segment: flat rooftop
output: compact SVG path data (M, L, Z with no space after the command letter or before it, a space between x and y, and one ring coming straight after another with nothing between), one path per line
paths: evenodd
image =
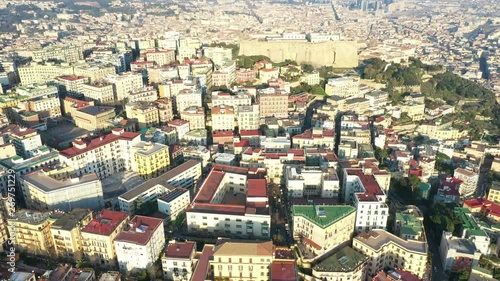
M347 246L340 249L325 259L314 265L313 270L321 272L351 272L366 261L368 260L368 257L360 253L348 246Z
M149 242L155 232L163 223L163 219L156 218L143 216L135 216L130 222L130 226L128 230L122 231L116 236L115 241L128 243L132 244L145 245Z
M403 248L407 250L423 254L427 253L427 243L418 241L406 240L392 234L384 230L379 229L375 229L367 233L361 233L353 239L377 251L383 247L387 246L392 243L398 245Z
M70 188L76 185L91 182L98 181L99 179L95 173L91 173L80 176L81 177L68 178L64 180L58 180L48 175L42 170L38 170L22 176L23 180L29 183L45 192L49 192L57 190L66 188Z
M57 218L55 222L51 225L51 229L52 228L67 230L71 230L73 229L81 223L83 219L91 213L91 211L86 209L74 209L67 213L64 213L61 217Z
M293 216L301 216L306 218L323 229L337 222L351 214L355 213L356 209L354 207L346 205L337 205L331 206L321 205L294 205L292 208L292 212Z
M103 210L97 214L95 218L80 231L86 233L90 233L108 236L115 231L118 226L125 220L129 217L126 213L116 211L108 210Z

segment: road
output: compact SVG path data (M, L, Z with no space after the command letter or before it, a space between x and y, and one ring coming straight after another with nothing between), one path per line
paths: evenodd
M493 157L485 157L483 163L480 168L480 172L477 189L476 190L476 197L478 198L485 197L487 192L486 187L487 189L488 181L488 176L492 165L493 159Z
M432 272L431 281L439 281L448 280L448 276L444 272L441 260L439 253L439 246L440 242L441 234L434 233L424 222L424 227L426 232L427 240L429 248L432 258L431 257ZM433 269L436 268L436 270Z

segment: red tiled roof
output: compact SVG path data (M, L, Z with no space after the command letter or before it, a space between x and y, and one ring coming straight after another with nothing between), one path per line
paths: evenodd
M322 247L310 239L305 237L304 238L303 236L302 241L308 244L317 250L321 250L322 248Z
M167 122L168 126L176 127L184 125L190 123L187 121L179 119L177 119Z
M259 135L259 130L240 130L240 136L259 136L260 134Z
M218 137L226 137L233 136L233 132L232 130L228 130L220 131L222 130L218 130L214 132L213 132L212 136L213 138Z
M82 76L69 75L65 76L62 76L58 78L60 79L72 81L74 81L87 78L88 77Z
M37 130L30 128L24 128L17 126L10 132L12 134L20 137L26 135L37 132Z
M114 231L116 230L117 226L123 222L128 216L126 213L109 210L103 210L88 224L82 230L82 232L97 234L108 236Z
M139 136L139 133L131 132L121 132L121 135L119 132L118 134L110 133L102 137L98 137L91 140L90 141L86 140L79 141L78 143L81 144L87 143L84 148L80 149L74 146L70 148L60 151L59 154L68 158L72 158L73 157L92 150L115 141L122 140L130 141ZM113 131L118 132L124 129L113 129Z
M209 264L210 260L213 259L213 254L214 246L210 245L205 245L200 256L198 258L198 262L196 266L192 276L191 281L205 281L208 272Z
M196 251L196 243L194 242L176 242L168 245L165 256L168 258L185 259L189 259L193 251L197 252Z
M238 141L240 142L235 142L234 145L236 147L249 147L250 145L250 141L248 140L242 139L244 140Z
M124 242L135 244L146 245L150 240L155 232L159 227L163 225L163 220L158 218L149 217L143 216L136 216L129 222L133 225L129 230L120 232L115 239L115 241ZM142 229L139 231L137 230Z
M266 179L248 179L247 197L267 197L267 183Z
M378 183L375 178L373 174L365 174L361 168L347 168L345 170L348 175L356 175L360 179L365 191L364 193L357 193L356 195L360 201L370 201L377 200L376 197L378 195L382 195L384 194Z
M271 266L271 280L274 281L294 281L298 280L296 263L293 261L273 261L273 262Z

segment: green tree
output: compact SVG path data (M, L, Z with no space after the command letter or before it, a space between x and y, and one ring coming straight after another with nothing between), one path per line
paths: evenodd
M311 73L316 69L310 64L301 64L302 70L306 73Z
M414 194L418 191L418 186L419 188L420 181L419 177L415 175L411 175L409 178L409 185L411 188Z

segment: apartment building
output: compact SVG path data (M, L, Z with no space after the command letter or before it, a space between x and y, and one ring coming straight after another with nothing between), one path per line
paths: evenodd
M366 280L366 269L368 257L356 251L349 246L345 246L336 251L321 261L315 264L312 269L312 276L321 280L358 280L362 281Z
M42 146L41 138L36 129L26 128L17 126L11 130L7 136L11 143L14 145L16 153L24 158L28 158L33 157L36 150Z
M249 93L242 92L232 95L231 94L217 91L216 91L212 93L212 106L230 106L234 108L237 113L238 106L250 106L252 103L252 98Z
M176 97L176 108L178 113L179 113L185 110L190 107L202 107L202 94L201 90L192 90L184 89L179 92Z
M108 81L113 84L114 93L116 101L121 101L129 97L130 92L139 89L143 87L143 79L141 73L127 72L117 74L110 74L106 77Z
M274 247L271 241L261 242L239 241L235 241L220 239L214 248L213 257L210 261L210 265L213 269L215 278L227 278L229 279L265 281L270 280L270 267L273 259Z
M497 204L499 204L500 202L500 182L496 181L495 181L491 184L487 199Z
M149 179L160 176L161 174L165 173L170 165L169 154L169 146L158 143L146 142L141 141L133 146L132 150L133 152L133 159L132 170L137 172L139 176L143 177L145 179Z
M371 167L364 166L361 168L344 168L343 185L342 189L345 203L351 203L356 209L356 232L361 232L379 228L380 229L386 229L389 213L389 209L386 203L387 197L374 175L378 171L374 171Z
M155 88L151 86L146 86L130 91L130 92L128 96L128 102L132 103L141 101L144 102L153 102L157 100L158 98L158 94Z
M281 92L272 88L267 88L269 89L259 90L258 93L259 109L261 118L265 117L269 117L273 116L277 118L284 118L288 117L288 96L285 92Z
M16 248L36 255L43 255L52 256L55 254L54 245L51 235L50 229L50 225L54 222L54 218L51 216L51 212L46 212L22 209L15 212L11 217L7 218L7 222L9 230L15 230L10 233L12 239L13 237Z
M159 120L161 124L165 124L170 121L174 118L173 112L172 99L168 98L160 98L155 101L156 104L158 109L159 119Z
M88 106L76 110L72 115L74 121L76 126L89 131L93 131L103 129L110 127L108 121L112 119L116 116L115 108L107 106Z
M284 167L285 171L285 182L288 192L288 196L292 198L301 198L311 196L318 196L322 198L338 198L340 193L340 185L336 170L332 167L328 168L328 167L323 168L316 166L298 166L296 165L292 166L288 165Z
M401 212L396 212L395 217L394 226L394 230L395 234L404 239L409 240L426 241L425 232L424 233L423 222L424 218L422 213L418 207L414 206L409 206L407 209Z
M212 117L212 131L220 131L231 130L231 132L234 128L235 118L234 108L230 106L226 106L222 105L223 106L216 106L212 107L211 111Z
M126 115L128 119L132 119L137 120L139 130L151 127L154 127L158 125L160 120L159 111L156 103L152 102L135 102L133 103L127 103L125 107L126 111Z
M483 198L476 198L474 199L465 200L463 206L468 209L473 213L478 214L494 224L500 223L500 204L498 204Z
M181 214L185 212L190 203L190 193L188 189L178 187L172 190L170 190L162 196L158 198L157 202L158 206L158 211L162 213L167 215L166 221L175 221L177 217Z
M239 84L256 81L255 80L257 79L257 71L256 71L252 69L245 69L244 68L236 70L236 82Z
M328 96L333 96L331 95L339 96L345 98L352 97L356 97L360 95L359 85L360 85L360 77L341 77L339 78L330 78L325 86L325 91Z
M24 175L20 178L20 182L26 204L28 208L38 210L59 210L68 211L74 208L83 208L87 209L98 210L104 207L103 189L100 181L96 174L92 172L84 174L80 176L73 176L69 173L57 170L62 167L56 167L52 168L46 168L37 170Z
M333 150L335 143L335 134L334 130L329 130L321 128L315 127L316 128L309 129L300 134L294 135L292 138L292 148L328 148Z
M203 168L207 167L208 164L211 158L211 151L204 146L198 145L192 145L188 146L183 146L181 149L183 156L184 159L192 159L200 161Z
M461 196L464 197L474 194L477 188L478 183L479 179L479 173L475 172L471 170L460 168L456 168L454 172L453 176L463 182L460 186L460 190L459 191Z
M266 67L259 70L259 80L264 83L265 83L270 80L278 78L280 73L280 68L279 67L275 67L269 66L271 67Z
M251 130L255 130L259 129L260 125L260 118L259 105L247 105L245 106L238 106L237 114L238 126L239 130Z
M470 270L473 267L477 265L481 256L481 252L477 250L474 244L470 241L468 239L455 237L451 233L443 231L439 249L439 251L444 271L458 271L462 269Z
M184 135L184 139L188 142L194 145L202 146L206 146L208 142L207 138L208 134L208 133L206 129L196 129L190 131Z
M209 236L240 237L247 237L264 239L268 239L270 234L270 214L268 204L266 181L265 179L253 179L260 174L249 174L249 169L245 168L215 164L203 183L193 201L187 210L186 214L188 231L192 233Z
M180 187L191 190L196 186L202 174L201 162L194 160L190 160L170 170L156 178L151 179L131 190L119 196L119 200L120 210L127 213L133 213L135 210L135 202L139 200L144 203L155 200L162 195L164 195L167 191L172 190L176 187Z
M129 223L127 227L116 236L114 241L117 257L119 267L121 272L132 272L147 269L153 265L160 257L163 251L165 244L165 238L163 220L157 218L142 216L135 216Z
M314 71L311 73L304 73L302 77L301 78L301 82L303 83L307 83L307 84L312 86L315 85L319 85L320 83L320 76L318 71Z
M164 278L167 280L179 281L186 280L190 280L196 265L196 242L173 242L168 245L164 254L161 259Z
M184 135L190 131L190 123L187 121L179 119L175 119L166 123L170 127L174 127L177 133L178 140L182 140L184 139Z
M52 238L54 242L55 252L58 257L73 260L75 261L83 257L80 227L83 225L87 225L92 219L92 212L87 209L80 209L76 208L71 210L67 213L64 213L59 216L50 227Z
M196 107L192 106L194 107L189 107L184 110L185 111L180 112L181 119L189 122L189 126L190 130L203 129L205 129L206 125L205 114L205 109L202 107Z
M67 95L74 96L80 94L82 94L82 88L84 84L88 83L89 79L90 78L83 76L67 75L65 76L57 77L55 83L58 84L60 92L65 94Z
M216 71L215 70L212 74L212 82L213 86L230 86L234 81L234 72Z
M172 63L175 62L175 50L173 49L163 49L165 50L150 51L146 52L146 60L155 62L158 65L167 65Z
M52 63L32 63L26 66L18 67L19 78L22 84L23 85L42 84L50 82L55 78L60 76L69 75L74 75L73 67L66 65L60 65ZM81 75L80 73L76 75Z
M79 61L79 60L83 60L83 51L81 46L73 45L67 46L49 46L42 49L38 50L32 52L32 57L33 61L38 62L46 61L50 59L56 60L60 60L69 63L75 63Z
M114 102L114 93L112 84L108 84L104 82L94 82L90 84L85 84L81 85L81 91L85 98L91 99L101 104L109 104Z
M189 74L189 67L187 64L187 73L186 78L181 78L186 80L176 80L176 79L168 81L163 82L158 85L160 97L172 98L177 96L181 90L186 90L196 91L199 87L197 79L186 79ZM182 71L182 66L177 65L180 74Z
M116 74L115 66L110 64L94 63L95 64L78 65L74 67L74 75L88 77L90 81L88 82L93 83L99 81L105 80L108 76L108 75L112 75Z
M306 246L308 250L317 255L321 255L329 251L337 246L349 241L354 233L354 229L356 213L354 207L343 205L334 206L330 205L292 205L293 231L293 236L295 240L299 241Z
M394 268L398 268L409 271L422 278L426 271L428 251L426 242L405 240L381 229L374 229L367 233L361 233L353 239L353 248L364 255L368 256L366 276L368 281L381 270L387 267Z
M61 164L65 164L73 169L75 173L81 175L87 173L96 173L100 179L105 178L114 173L121 171L130 170L132 165L132 147L140 141L140 134L131 132L125 132L123 128L115 128L109 134L92 139L78 139L73 142L73 147L63 150L59 152L59 160Z
M92 220L81 229L81 240L82 250L86 259L92 264L111 268L116 265L116 253L114 241L116 237L127 225L129 217L126 213L119 212L105 209L100 211Z
M203 51L204 56L210 59L211 59L215 66L219 66L224 65L227 61L231 61L232 59L232 49L230 48L216 47L205 47L204 46Z
M39 84L40 85L34 85L24 86L16 88L16 92L21 96L28 97L19 102L16 106L21 110L30 111L38 113L39 118L42 119L53 118L61 116L61 105L58 93L58 87Z
M72 117L77 110L86 107L95 105L95 102L92 100L82 100L74 98L69 97L65 97L63 100L63 114L68 117Z

